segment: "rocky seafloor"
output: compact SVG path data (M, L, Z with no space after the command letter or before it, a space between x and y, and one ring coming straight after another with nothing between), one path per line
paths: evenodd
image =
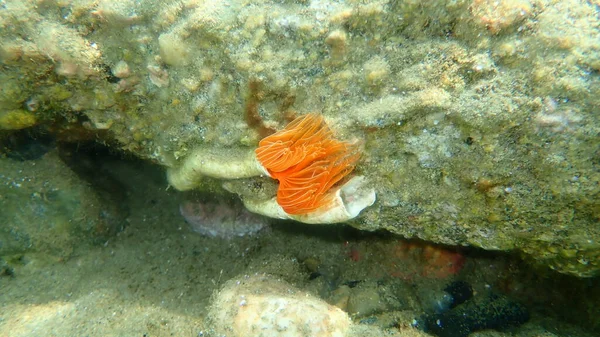
M82 146L77 150L60 146L48 149L41 157L24 161L10 158L0 159L1 166L39 178L25 184L15 178L3 184L2 243L11 242L8 235L20 231L20 238L31 236L28 245L10 253L3 251L0 270L0 336L222 336L257 336L263 332L275 337L277 332L290 336L345 336L430 336L460 336L470 333L474 336L565 336L592 337L600 332L598 278L581 279L542 269L534 269L517 255L439 245L417 240L410 240L383 232L374 233L357 230L345 225L308 225L290 221L275 221L264 218L270 227L240 236L229 215L238 214L241 206L232 194L185 194L166 188L162 168L131 158L125 158L97 145ZM207 210L229 207L222 232L227 237L215 237L209 232L200 233L180 214L180 206L191 201L216 206ZM111 209L115 232L89 231L78 222L62 222L63 232L54 229L73 204L72 198L80 198L87 211L87 224L102 223ZM47 215L39 221L22 210L27 204L46 209ZM36 194L9 193L3 188L24 190L34 188L55 191L42 198ZM102 168L103 175L81 175L91 163ZM43 172L52 165L63 166L61 175L44 176ZM17 228L19 214L31 227ZM22 207L9 206L15 200L21 200ZM50 235L37 237L30 234L41 231ZM444 322L442 331L436 328L436 320ZM465 322L456 316L474 318ZM203 216L210 218L215 213L207 212ZM61 216L52 215L62 209ZM218 226L214 221L205 225Z
M379 201L350 224L363 230L385 229L396 234L444 244L479 247L488 250L519 251L536 263L578 276L593 276L600 270L599 239L598 100L600 96L598 36L598 4L592 1L389 1L87 1L6 1L0 7L0 127L3 132L41 126L65 141L75 142L93 139L176 170L194 151L213 151L225 159L252 152L265 131L282 129L289 115L320 112L343 138L364 140L364 152L356 171L367 177ZM195 188L208 191L216 182L203 180Z
M227 284L220 294L237 293L229 279L260 274L250 280L275 290L286 286L342 309L354 320L344 333L360 333L365 326L406 335L421 334L409 323L432 308L427 302L454 280L467 281L479 295L491 290L524 301L532 317L517 333L524 336L598 333L597 276L600 271L600 60L600 5L597 1L489 0L431 1L220 1L0 0L0 246L2 291L0 329L18 337L48 331L56 335L80 334L77 325L83 325L88 333L195 335L220 329L203 319L220 314L209 310L211 293ZM250 216L240 204L274 197L278 183L263 176L238 176L226 170L207 178L202 170L252 157L260 139L306 113L320 113L338 137L360 143L361 157L352 175L360 175L377 200L348 223L353 229L330 224L319 227ZM100 317L95 324L85 323L90 317Z

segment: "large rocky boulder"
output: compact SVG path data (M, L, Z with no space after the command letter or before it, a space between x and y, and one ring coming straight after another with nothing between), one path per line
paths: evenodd
M0 10L0 129L13 130L48 123L62 136L72 140L100 130L105 140L117 147L175 169L194 151L214 151L225 157L242 152L251 154L261 137L284 126L289 116L319 111L341 138L364 140L364 151L355 172L366 177L377 196L377 202L350 223L364 230L385 229L397 234L448 244L477 246L490 250L519 250L540 264L578 276L591 276L600 272L600 139L599 135L600 77L599 22L596 3L583 1L508 0L414 1L200 1L84 1L67 2L6 0ZM246 178L245 183L230 182L229 189L240 194L259 193L272 182Z

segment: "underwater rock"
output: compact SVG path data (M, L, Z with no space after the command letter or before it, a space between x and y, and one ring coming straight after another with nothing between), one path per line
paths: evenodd
M454 281L447 285L443 290L425 289L420 289L419 297L421 304L426 311L434 313L443 313L469 300L473 295L473 290L470 284L464 281Z
M300 290L287 283L268 275L245 276L228 281L213 299L208 316L217 336L225 335L233 337L258 336L283 337L299 337L303 336L324 337L342 337L346 336L352 324L350 319L346 313L340 309L328 304L324 301Z
M268 219L259 215L249 212L241 205L237 203L230 204L223 202L215 202L183 201L180 206L180 213L191 226L192 230L200 234L211 237L217 237L227 239L249 235L253 235L268 226Z
M350 314L354 316L361 317L369 316L382 311L386 310L386 304L379 293L377 288L373 287L356 287L352 288L351 295L348 300L347 306L345 310Z
M0 229L0 256L31 253L63 259L70 257L76 248L88 244L98 244L103 243L124 228L125 223L121 207L112 199L106 198L86 181L82 179L63 161L59 157L57 151L53 150L45 154L42 158L23 161L0 157L0 219L2 219Z
M195 158L195 151L220 153L255 149L261 134L247 120L244 107L252 106L269 130L278 130L298 111L321 112L342 137L364 139L364 150L355 172L367 178L379 201L348 223L362 230L385 230L399 235L448 245L473 246L487 250L520 251L533 263L583 278L600 274L599 184L598 140L600 93L597 4L593 1L472 0L460 1L184 1L166 1L159 7L152 1L64 1L4 0L0 12L0 38L0 128L10 129L55 122L59 117L82 124L76 116L84 116L91 129L108 129L99 139L139 157L173 168L185 168L170 180L177 189L209 188L180 158ZM111 78L103 65L113 66Z
M473 332L490 329L499 330L504 330L521 325L529 320L529 312L524 306L511 300L505 296L493 293L478 296L447 311L426 315L415 321L413 325L428 333L441 337L465 337Z
M42 134L38 134L34 132L28 132L28 130L20 130L19 132L15 132L8 134L3 137L0 137L0 155L5 155L9 158L20 161L24 161L38 159L55 147L55 142L54 138Z
M1 112L0 110L0 130L18 130L30 127L35 125L37 121L35 115L29 111L23 110L11 110L13 111Z
M444 291L449 294L452 299L449 305L449 308L453 308L465 302L473 297L473 290L472 286L468 283L464 281L456 281L452 282L444 288Z

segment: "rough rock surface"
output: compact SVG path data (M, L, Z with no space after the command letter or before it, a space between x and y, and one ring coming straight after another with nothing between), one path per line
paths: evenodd
M55 259L64 259L72 256L76 249L86 244L103 244L126 225L123 219L124 213L114 200L107 198L92 187L87 181L83 180L60 159L55 149L38 160L21 161L8 158L0 158L0 216L2 226L0 226L0 255L8 260L16 258L21 259L24 253Z
M591 276L600 272L600 188L599 117L595 110L600 104L600 66L598 2L569 0L491 1L485 0L431 1L213 1L98 1L6 0L0 10L0 129L11 130L49 123L57 130L70 130L69 140L99 131L113 146L173 167L193 149L207 147L226 153L228 149L253 149L266 129L281 128L292 112L322 112L340 135L365 139L365 152L356 171L370 178L379 200L351 224L365 230L385 229L398 234L448 244L471 245L493 250L519 250L539 263L576 276ZM241 195L256 187L250 181L238 190Z
M228 335L239 337L250 335L256 335L290 337L302 336L329 337L342 337L347 336L351 323L349 316L342 310L316 297L301 291L286 283L267 275L254 275L228 281L221 291L216 294L209 313L216 335Z

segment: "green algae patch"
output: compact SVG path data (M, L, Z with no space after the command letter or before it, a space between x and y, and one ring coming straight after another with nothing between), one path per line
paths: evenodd
M0 130L17 130L22 129L33 126L37 123L36 117L31 113L25 110L18 109L12 110L6 112L0 113Z

